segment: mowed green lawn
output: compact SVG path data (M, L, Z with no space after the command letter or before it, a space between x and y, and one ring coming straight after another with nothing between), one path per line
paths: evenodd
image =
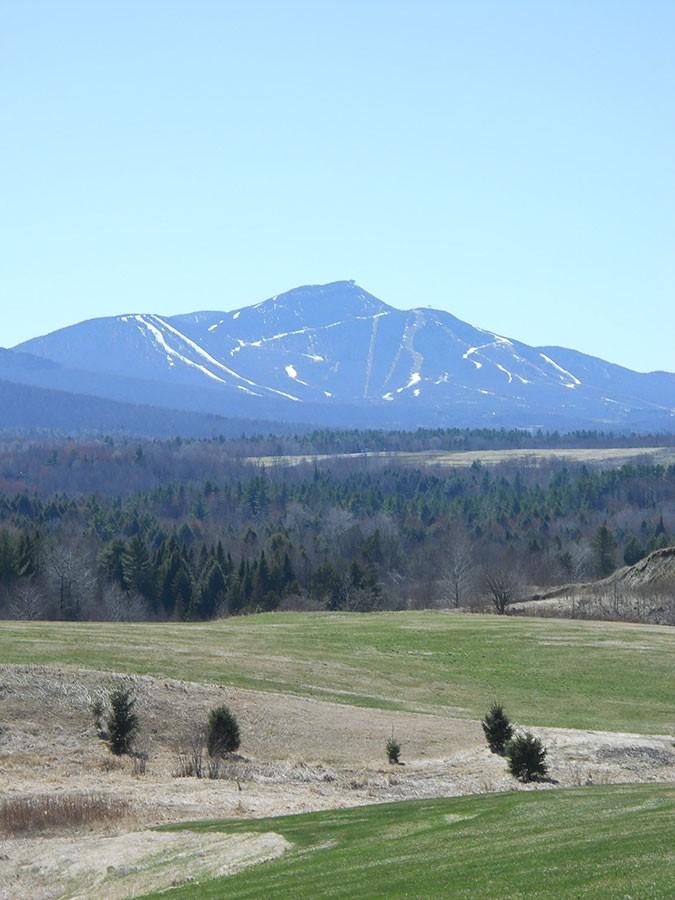
M265 614L206 623L92 623L0 622L0 663L52 663L209 682L317 697L349 704L479 718L494 698L502 700L514 720L527 724L649 733L672 733L675 725L675 628L578 621L452 614L441 612L392 612L369 614L289 613Z
M380 897L583 898L672 898L675 894L675 788L656 785L619 785L398 803L284 817L179 826L213 832L279 832L294 846L280 858L227 877L170 891L170 898L249 898Z

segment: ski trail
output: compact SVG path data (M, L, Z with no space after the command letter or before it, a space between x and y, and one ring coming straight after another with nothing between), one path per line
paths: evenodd
M424 317L423 313L419 311L415 311L415 320L412 324L406 331L403 340L404 348L412 355L412 371L420 374L424 359L422 354L415 350L414 345L414 338L417 331L424 323Z
M380 317L374 317L373 319L369 346L366 364L366 369L363 393L363 398L367 399L372 372L376 340Z
M408 324L406 323L402 334L401 341L383 383L382 387L386 387L392 377L397 365L403 351L403 344L408 327Z
M382 386L385 387L391 379L403 352L406 351L410 353L413 359L413 367L412 371L419 371L423 361L423 355L414 350L414 334L424 322L424 316L420 310L414 311L414 319L412 322L408 319L406 322L399 347L393 359L390 367Z

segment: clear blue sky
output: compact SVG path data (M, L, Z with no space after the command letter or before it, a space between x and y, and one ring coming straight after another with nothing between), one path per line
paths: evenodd
M238 307L301 284L352 278L393 306L440 306L477 325L534 343L568 345L638 369L675 369L675 6L674 0L445 0L94 0L0 0L0 346L86 318L132 311L178 312Z

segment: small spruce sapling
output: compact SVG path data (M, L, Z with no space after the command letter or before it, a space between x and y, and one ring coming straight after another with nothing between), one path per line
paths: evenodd
M502 705L495 701L490 708L481 724L489 747L492 753L504 756L506 745L513 735L513 729Z
M392 735L388 739L386 743L386 751L389 763L398 765L399 763L401 749L400 744L394 736L392 731Z
M108 740L111 752L116 755L128 754L132 749L134 740L138 731L139 724L137 715L134 711L136 700L131 690L120 685L111 691L109 695L110 711L106 722L107 726Z
M206 741L209 756L213 759L221 758L225 755L236 751L240 745L240 736L239 727L236 716L224 705L211 710L208 717Z
M548 774L548 768L545 762L547 751L541 741L529 732L525 732L512 738L506 745L506 755L510 772L515 777L524 782L544 779Z

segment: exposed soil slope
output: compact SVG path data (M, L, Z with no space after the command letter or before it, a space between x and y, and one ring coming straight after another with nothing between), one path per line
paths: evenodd
M616 617L658 624L674 624L675 608L675 547L668 547L654 551L633 565L619 568L608 577L591 582L566 584L513 605L513 610L528 613L547 609L552 613L567 615L576 607L578 614L586 607L588 617L603 619L603 609L611 615L614 610Z

